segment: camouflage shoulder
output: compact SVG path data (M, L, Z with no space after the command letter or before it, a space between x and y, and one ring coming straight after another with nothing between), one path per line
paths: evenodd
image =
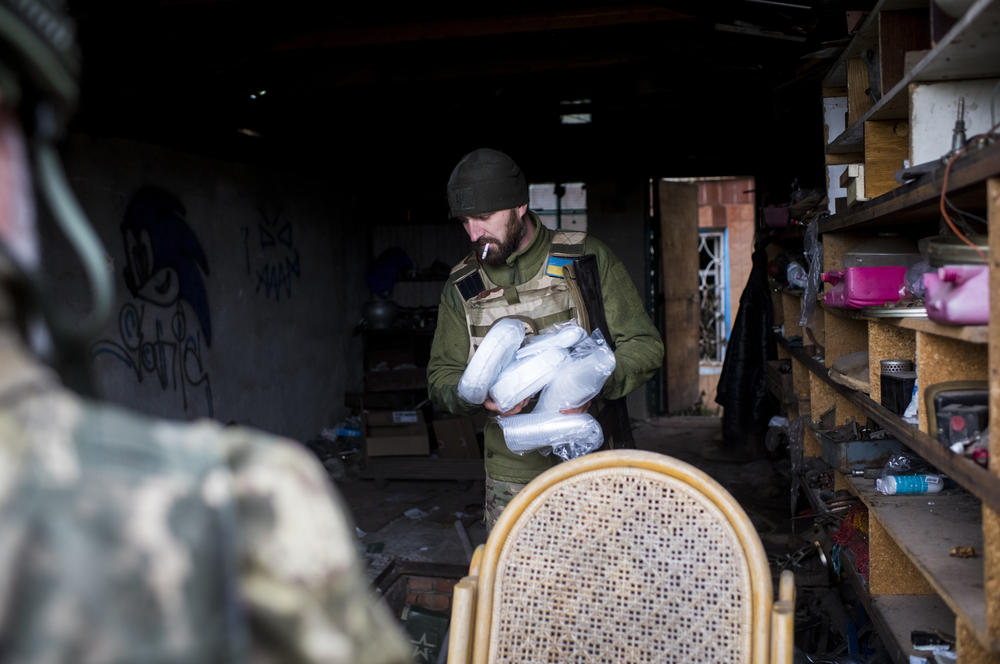
M473 252L469 252L466 256L451 268L447 280L447 285L452 285L472 272L478 271L479 265L477 260Z
M244 427L225 427L221 433L234 473L234 489L244 535L245 554L241 584L247 607L259 629L253 634L255 651L273 654L276 661L401 663L411 661L403 634L382 600L372 593L362 568L353 520L340 494L314 455L299 443Z

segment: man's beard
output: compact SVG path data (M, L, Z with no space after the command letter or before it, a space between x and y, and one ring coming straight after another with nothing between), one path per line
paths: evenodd
M502 266L511 255L516 251L521 240L524 236L526 228L525 222L517 214L513 209L508 211L508 217L504 232L504 238L502 242L494 238L483 236L475 244L475 253L482 258L484 247L489 243L489 250L485 257L480 260L489 266Z

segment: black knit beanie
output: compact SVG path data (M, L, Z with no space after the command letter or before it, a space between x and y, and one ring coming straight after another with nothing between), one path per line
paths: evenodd
M449 208L452 217L463 217L514 208L528 203L529 198L527 182L522 171L510 157L499 151L487 148L480 148L464 156L452 171L447 188Z

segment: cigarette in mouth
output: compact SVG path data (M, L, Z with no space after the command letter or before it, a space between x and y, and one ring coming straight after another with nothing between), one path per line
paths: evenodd
M487 255L490 244L491 243L486 243L485 245L481 256L481 260L485 260L485 259Z

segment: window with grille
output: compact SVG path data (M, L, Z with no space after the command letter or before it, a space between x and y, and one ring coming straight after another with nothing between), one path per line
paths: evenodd
M542 183L530 185L529 190L530 195L529 208L538 215L544 226L554 230L570 230L587 231L586 186L581 181L570 183Z
M699 233L699 276L700 316L699 337L700 360L712 362L721 362L724 358L728 327L728 262L726 258L727 234L725 230L703 229Z

